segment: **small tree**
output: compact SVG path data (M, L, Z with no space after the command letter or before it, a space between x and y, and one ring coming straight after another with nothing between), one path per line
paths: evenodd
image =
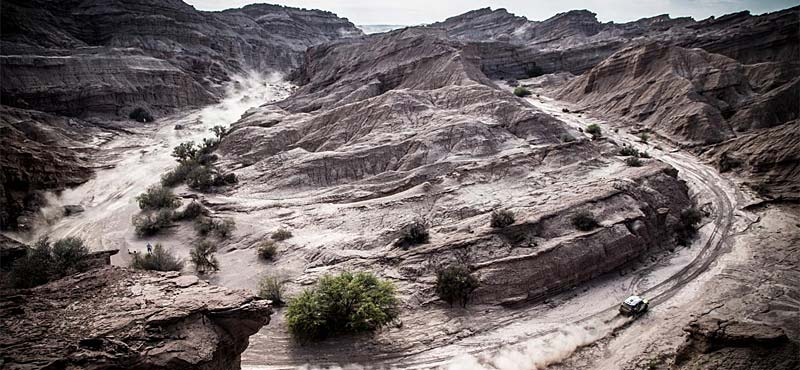
M635 157L629 157L625 159L625 161L626 165L630 167L641 167L643 164L641 160L639 158Z
M176 213L174 218L178 220L192 220L198 217L208 215L208 210L204 207L197 201L192 201L181 211Z
M173 187L184 182L189 174L196 168L200 166L197 162L191 160L182 162L175 168L165 173L161 177L161 182L162 186L167 187Z
M152 185L145 192L135 197L141 210L156 210L164 208L169 209L173 209L180 206L180 201L173 193L170 189L159 185Z
M216 125L210 129L218 140L220 140L224 137L229 133L229 130L223 126L219 125Z
M506 210L494 210L491 215L490 226L494 228L503 228L513 224L515 222L515 218L514 214L510 211Z
M423 244L429 242L429 234L427 230L427 226L421 221L416 221L409 225L408 225L401 230L400 236L395 245L405 248L415 245Z
M591 124L586 127L585 132L591 134L594 139L602 137L602 130L600 126L596 124Z
M197 159L198 150L194 142L188 141L190 142L184 142L175 147L173 150L172 156L176 158L181 163Z
M213 171L206 166L201 166L199 165L191 169L191 171L187 174L185 179L186 183L190 188L201 191L206 191L210 189L214 184Z
M59 279L72 274L84 271L88 268L88 261L89 251L81 238L71 237L61 239L52 244L47 237L42 237L36 243L24 256L15 261L9 275L12 285L17 288L29 288L44 284L55 279Z
M524 87L520 86L517 86L513 91L514 95L516 95L518 97L523 97L528 96L532 94L531 91Z
M192 251L190 253L190 258L195 267L195 270L199 273L203 274L210 271L219 271L219 264L214 254L217 252L217 245L206 240L200 240L194 244Z
M195 219L195 229L199 235L204 236L212 234L222 239L228 238L235 229L235 222L231 219L217 220L219 219L212 219L208 217L199 217Z
M149 236L157 234L163 229L172 225L174 214L171 210L163 209L157 212L152 212L144 213L134 216L132 221L135 231L138 236Z
M153 249L152 253L142 254L138 253L134 253L133 258L130 264L131 268L143 270L166 271L180 271L183 266L183 262L179 260L171 253L160 244L156 244Z
M637 156L639 155L639 151L631 146L623 146L620 150L620 155L623 156Z
M88 268L87 259L90 250L85 245L82 239L75 237L66 237L55 242L52 247L53 265L53 274L56 279L80 272L84 271Z
M589 231L594 229L600 225L594 217L594 215L587 211L582 211L572 216L572 222L576 229L583 231Z
M284 283L275 276L264 276L259 283L259 287L258 296L261 298L271 300L273 305L277 306L281 306L284 302L283 297L284 287Z
M336 276L325 275L319 279L315 287L304 290L301 294L290 301L286 314L286 318L289 329L293 336L301 341L318 340L340 333L356 333L373 331L391 322L397 317L399 302L395 296L395 288L390 282L379 279L372 274L363 272L355 273L344 272Z
M440 269L436 272L437 278L435 289L438 296L452 306L455 303L459 303L462 307L466 307L472 292L478 288L479 282L477 278L472 275L468 266L464 264L455 264Z
M265 240L259 244L257 250L258 256L266 260L270 260L273 259L277 251L276 243L272 240Z
M271 239L278 241L282 241L290 238L293 236L291 231L288 230L283 228L280 228L275 231L271 234Z
M148 122L152 122L154 119L151 113L147 110L142 107L138 107L129 113L129 118L138 122L142 122L144 123Z

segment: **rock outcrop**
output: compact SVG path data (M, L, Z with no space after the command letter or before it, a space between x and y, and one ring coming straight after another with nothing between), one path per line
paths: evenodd
M316 235L328 233L326 224L336 225L335 232L306 257L311 267L355 268L351 249L369 249L369 255L395 274L423 284L433 272L425 266L432 261L448 261L467 251L485 283L476 295L478 301L489 304L541 298L564 287L581 283L637 259L653 246L672 244L671 231L680 211L691 206L686 187L666 165L652 163L638 171L614 166L616 147L611 142L587 140L583 134L499 88L480 71L479 62L467 43L446 39L439 29L414 28L366 37L354 42L327 44L309 49L305 65L293 76L303 84L290 99L249 111L219 145L225 163L236 171L240 184L231 199L256 199L277 194L302 202L305 217L320 218ZM391 244L399 229L420 217L434 229L431 244L400 251ZM518 223L501 231L486 230L491 209L511 207L519 218ZM604 226L592 232L576 234L570 220L580 210L591 211ZM334 219L322 221L328 202L344 208ZM604 175L617 180L598 183L584 173L595 171L610 171ZM411 211L416 204L436 204L428 211ZM476 199L473 192L480 192L486 198ZM374 219L381 219L381 225L372 225Z
M776 127L751 131L709 148L702 154L724 172L732 171L746 178L751 187L761 195L780 200L795 201L800 199L800 121L795 120Z
M209 103L222 92L220 83L228 81L230 75L252 70L264 73L274 71L287 72L298 65L306 48L318 43L363 34L353 24L328 12L269 5L255 5L218 12L200 12L179 0L159 1L150 0L36 1L3 1L2 71L4 83L2 89L3 104L71 115L82 115L100 113L125 114L140 104L162 110Z
M93 125L78 119L62 117L36 111L19 109L0 105L0 133L2 137L0 148L0 228L29 227L31 219L30 213L46 203L40 190L59 190L85 182L91 175L92 166L88 157L97 149L91 143L93 135L101 133L99 129Z
M0 333L0 355L3 359L3 367L9 369L71 369L75 368L92 369L239 369L241 352L247 347L249 337L269 322L270 308L267 301L257 300L245 291L231 290L210 285L192 276L180 276L176 273L138 272L116 267L106 267L75 275L29 290L4 292L0 299Z
M708 318L702 318L691 323L684 329L688 334L686 342L678 351L675 361L675 369L694 369L699 367L706 369L754 370L793 369L800 367L800 345L789 339L782 329L762 324L733 321L726 321Z
M126 117L135 109L143 107L157 115L181 108L201 106L216 101L223 93L223 85L234 74L287 72L299 65L307 48L320 43L363 34L352 23L329 12L261 4L218 12L201 12L179 0L93 0L89 1L9 0L1 3L2 27L0 42L0 106L2 110L0 157L0 229L28 226L27 212L44 204L38 190L58 190L81 183L91 176L88 143L104 141L98 135L107 136L95 121Z

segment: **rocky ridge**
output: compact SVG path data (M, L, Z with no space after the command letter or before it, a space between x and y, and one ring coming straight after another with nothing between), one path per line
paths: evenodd
M4 292L0 299L0 333L0 354L6 369L62 368L105 369L133 368L140 369L238 369L240 353L247 347L249 337L269 322L270 307L267 301L254 299L248 292L212 286L194 276L180 276L176 273L137 272L117 267L106 267L71 276L30 290Z

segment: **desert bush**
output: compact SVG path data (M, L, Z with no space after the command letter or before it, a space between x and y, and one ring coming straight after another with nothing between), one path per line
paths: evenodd
M648 159L652 157L651 156L648 152L640 152L639 154L639 158L644 158Z
M478 279L472 275L468 266L464 264L456 264L445 267L439 268L436 273L437 278L436 282L435 291L440 298L452 306L455 302L465 308L473 291L477 289L479 285Z
M257 250L258 256L266 260L270 260L273 259L277 251L277 247L276 243L272 240L265 240L259 244Z
M74 237L63 238L52 244L48 238L44 237L39 239L31 249L27 250L27 254L15 261L9 274L9 280L15 288L30 288L76 273L84 271L88 268L88 260L89 250L85 245L82 239Z
M180 201L173 193L170 189L159 185L153 185L144 192L136 197L140 210L174 209L180 206Z
M129 113L129 118L134 120L138 122L152 122L154 119L152 115L149 111L142 107L138 107Z
M512 224L515 222L515 218L514 214L510 211L506 210L497 210L493 211L491 215L490 226L494 228L503 228Z
M215 138L204 138L198 149L198 153L199 155L212 153L218 146L220 141Z
M639 155L639 151L631 146L626 146L621 147L620 152L619 151L620 156L637 156Z
M540 76L544 74L544 72L541 67L538 66L534 64L535 65L533 65L526 69L526 74L528 78L531 78Z
M176 168L165 173L161 177L161 182L162 186L167 187L173 187L184 182L189 174L196 168L200 165L194 161L184 161L179 164Z
M219 265L215 255L217 251L217 245L207 240L202 239L194 243L193 248L190 252L190 258L197 272L203 274L210 271L219 271Z
M574 142L576 139L572 135L568 134L562 134L560 138L562 142L568 143L570 142Z
M697 226L703 217L703 213L695 208L694 207L681 211L678 222L675 226L674 230L677 243L681 245L687 245L690 240L694 237L697 231Z
M86 270L87 266L87 258L89 254L89 249L85 245L82 239L75 237L68 237L60 239L53 243L52 247L53 265L53 274L55 278L59 278Z
M592 135L594 137L592 138L597 138L602 137L602 130L600 126L596 124L591 124L586 127L585 132Z
M639 135L640 142L645 143L647 143L649 139L649 134L644 132Z
M195 229L199 235L204 236L212 234L222 239L228 238L235 229L235 222L231 219L214 219L207 217L199 217L195 219Z
M395 297L395 289L392 283L380 279L369 273L364 272L354 273L344 272L335 276L325 275L320 278L315 287L307 289L289 302L286 318L289 329L293 336L301 341L318 340L341 333L356 333L373 331L391 322L397 317L399 300Z
M204 153L202 154L197 156L197 162L201 165L205 166L209 166L211 165L218 160L218 156L216 154L210 153Z
M629 157L625 159L625 163L627 166L634 167L641 167L643 164L641 160L637 157Z
M226 184L235 184L238 182L237 175L236 177L235 173L228 173L223 176L223 179Z
M291 238L293 235L291 231L283 228L279 228L271 234L271 239L279 241L282 241Z
M263 277L259 283L259 287L258 296L261 298L270 300L274 306L281 306L284 302L283 300L284 284L278 277L268 275Z
M531 91L524 87L520 86L518 86L513 90L513 94L519 97L523 97L528 96L532 94Z
M600 225L595 218L593 214L587 211L582 211L572 216L572 223L575 228L581 231L589 231L594 229Z
M210 189L214 185L213 172L206 166L202 166L198 165L191 170L186 176L185 181L188 186L193 189L201 191L205 191Z
M219 125L216 125L210 129L217 139L220 140L224 137L229 133L229 130L223 126Z
M184 142L175 147L171 155L177 159L181 163L195 160L198 154L198 150L194 142L188 141L190 142Z
M408 225L401 230L400 235L396 243L400 247L406 248L410 246L427 243L429 239L429 232L427 231L427 227L422 221L416 221L409 225Z
M156 244L151 253L134 253L133 258L130 263L130 267L134 269L144 270L165 271L180 271L184 263L177 258L160 244Z
M154 235L158 233L163 229L172 225L172 221L174 217L173 210L163 209L161 211L142 213L133 217L132 221L136 234L141 237Z
M174 218L176 220L193 220L201 216L207 216L209 211L198 202L192 201L181 211L175 213Z

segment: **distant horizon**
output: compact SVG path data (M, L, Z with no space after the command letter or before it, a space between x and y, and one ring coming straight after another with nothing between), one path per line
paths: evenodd
M407 0L402 3L376 0L369 1L357 0L287 0L265 1L241 0L183 0L199 10L215 11L242 7L250 4L265 3L301 8L331 11L357 25L397 25L408 26L438 22L476 9L490 7L494 10L504 8L509 12L533 21L545 20L557 14L572 10L588 10L597 14L598 21L622 23L664 14L668 14L673 18L688 16L698 20L749 10L752 14L762 14L790 8L799 5L793 0L715 0L698 2L689 0L642 0L634 2L619 0L590 0L586 1L570 0L562 0L556 3L516 0L489 1L471 0L430 2L422 0Z

